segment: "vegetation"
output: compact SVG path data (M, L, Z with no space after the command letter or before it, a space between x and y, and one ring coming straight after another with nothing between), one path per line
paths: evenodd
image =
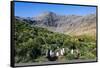
M15 44L16 42L15 51L15 62L17 63L21 63L36 62L41 62L50 61L46 58L45 54L48 49L51 49L52 51L56 51L56 50L61 48L65 48L65 53L63 57L64 61L76 59L95 59L96 57L96 39L91 36L86 35L78 36L71 36L67 35L54 32L49 31L45 28L38 27L34 26L32 26L28 23L16 20L15 29L16 27L15 32L16 30L15 35ZM74 50L74 52L72 55L71 52L72 49L76 50L80 50L79 51L78 55ZM62 60L61 58L60 61Z

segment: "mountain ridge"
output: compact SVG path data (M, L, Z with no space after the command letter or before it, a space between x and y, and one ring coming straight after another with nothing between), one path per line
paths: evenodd
M46 28L51 31L56 32L67 34L78 35L87 34L96 35L96 14L89 14L84 16L74 15L59 15L53 12L45 12L35 17L27 18L16 17L16 19L27 22L33 25L40 27Z

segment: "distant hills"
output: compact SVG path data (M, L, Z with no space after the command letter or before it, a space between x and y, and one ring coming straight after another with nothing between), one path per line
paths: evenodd
M51 12L44 12L39 15L35 17L30 17L24 18L16 16L16 20L24 21L25 22L29 23L33 26L34 25L40 27L46 28L51 31L56 32L67 34L74 35L80 35L85 34L96 35L96 14L89 14L84 16L74 15L59 15L55 13Z

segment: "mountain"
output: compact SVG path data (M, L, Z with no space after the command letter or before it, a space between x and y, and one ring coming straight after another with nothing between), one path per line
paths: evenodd
M14 50L15 58L15 62L16 64L25 63L36 63L54 61L63 62L71 60L76 60L91 59L95 59L96 57L96 38L95 40L94 36L82 35L84 36L73 36L67 35L60 33L53 32L48 30L49 28L48 26L48 29L40 27L34 26L33 26L30 24L26 22L25 21L23 18L17 18L19 19L15 20L15 25L16 33L15 31L14 41L16 42L15 45L15 52ZM50 49L53 53L59 53L62 49L63 47L64 51L64 54L63 54L61 59L57 59L50 57L48 57L47 53ZM74 50L73 54L72 51L72 50ZM61 56L57 56L58 58ZM53 54L54 56L56 55L54 54ZM54 27L56 27L55 25ZM22 22L23 21L25 22Z
M46 28L51 31L56 32L67 34L74 35L78 35L87 34L96 35L96 14L89 14L84 16L74 15L61 15L51 12L44 12L39 15L38 16L29 18L30 17L26 18L16 17L16 19L22 21L27 22L33 25L40 27Z

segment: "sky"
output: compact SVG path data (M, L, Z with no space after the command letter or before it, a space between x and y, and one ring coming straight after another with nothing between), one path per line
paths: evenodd
M69 5L65 4L67 5L52 4L47 4L39 3L35 3L21 2L15 2L15 8L14 6L15 16L26 17L33 17L37 16L42 13L45 12L49 11L52 12L53 12L60 15L84 15L96 13L96 7L87 6L83 6Z

